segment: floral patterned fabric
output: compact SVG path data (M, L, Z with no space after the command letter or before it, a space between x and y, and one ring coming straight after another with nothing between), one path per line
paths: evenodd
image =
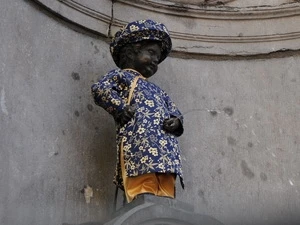
M121 48L125 45L129 43L134 43L146 40L161 41L161 57L159 63L163 61L167 56L171 50L172 46L171 38L170 37L169 32L164 24L152 20L146 19L148 20L140 20L129 23L126 25L119 31L115 34L110 45L111 54L117 66L119 66L119 53Z
M122 128L118 123L116 128L117 154L117 164L114 182L123 190L123 186L122 175L120 165L120 145L123 140L123 152L126 176L132 177L148 173L174 173L178 175L183 185L182 178L182 168L181 163L180 150L176 136L172 134L168 133L163 130L163 121L171 117L178 117L183 125L183 117L168 95L164 91L154 84L144 79L140 78L138 81L133 93L130 105L135 106L136 109L134 117L126 124ZM114 116L124 108L126 104L132 82L135 76L139 76L139 73L131 71L117 69L111 71L107 74L98 82L92 85L92 93L96 104L102 107L107 111Z

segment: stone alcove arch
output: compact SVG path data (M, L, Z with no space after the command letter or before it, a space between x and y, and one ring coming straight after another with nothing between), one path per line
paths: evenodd
M172 36L173 44L173 51L188 54L196 54L219 55L239 56L263 54L267 54L278 51L287 50L296 50L300 49L300 2L291 0L266 1L266 5L262 5L257 1L252 1L230 0L226 1L204 0L194 1L182 0L165 1L161 0L142 0L138 1L120 0L115 1L107 0L103 0L99 1L95 0L84 1L76 0L35 0L52 12L67 20L107 37L128 22L138 19L151 18L153 18L166 24L169 29Z

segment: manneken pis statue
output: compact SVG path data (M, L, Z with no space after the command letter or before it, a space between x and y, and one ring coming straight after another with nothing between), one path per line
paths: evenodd
M139 195L147 193L166 197L175 198L175 179L179 177L183 188L182 165L177 137L183 134L183 117L168 95L160 88L147 80L156 73L159 64L168 56L172 46L170 35L164 24L151 20L139 20L128 24L116 33L110 45L110 50L114 61L119 68L111 71L91 87L95 103L103 108L114 117L116 123L117 161L114 183L124 191L129 203Z

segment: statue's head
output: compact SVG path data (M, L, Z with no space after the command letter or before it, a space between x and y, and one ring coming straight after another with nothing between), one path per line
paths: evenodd
M161 47L161 42L157 41L146 40L140 42L127 44L121 48L120 53L119 67L122 69L133 69L141 73L144 77L148 78L155 74L157 70L159 62L161 61L162 54Z
M171 39L168 31L166 27L161 23L156 22L152 20L140 20L129 23L119 31L115 35L110 46L110 50L113 58L117 66L123 69L128 68L134 69L141 73L143 76L148 77L152 76L157 70L157 65L165 59L171 51L172 45ZM144 69L146 65L149 67ZM139 71L143 69L145 71Z

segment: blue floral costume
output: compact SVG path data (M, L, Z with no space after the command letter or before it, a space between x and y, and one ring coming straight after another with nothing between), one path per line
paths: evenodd
M127 177L132 177L148 173L173 173L179 176L183 188L182 170L180 150L176 136L180 136L183 132L183 119L182 115L166 93L156 85L143 78L139 78L134 89L130 104L136 108L134 116L128 123L123 126L117 123L116 130L117 154L117 163L114 181L116 185L122 189L124 188L123 183L120 162L120 150L121 142L123 142L122 154L124 157L125 173ZM126 105L133 78L141 75L137 72L130 70L115 69L106 74L100 81L92 85L92 93L96 104L100 106L110 113L116 120L116 115L122 111ZM162 129L164 120L175 116L181 120L181 126L175 135L169 133Z

